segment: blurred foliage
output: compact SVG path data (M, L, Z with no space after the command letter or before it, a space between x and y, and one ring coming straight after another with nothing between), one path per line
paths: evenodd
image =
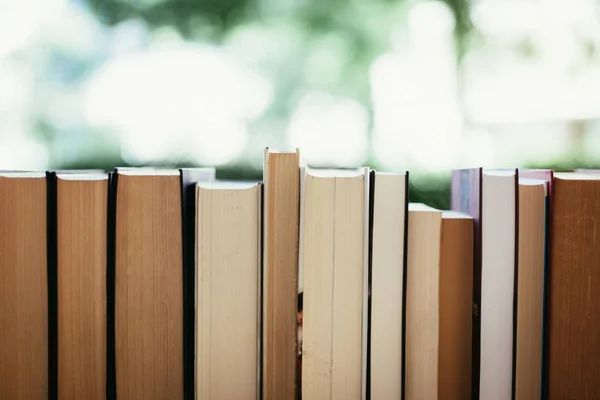
M348 38L358 54L378 54L377 43L379 38L372 36L374 28L390 26L386 22L401 5L415 2L411 0L222 0L86 0L94 14L106 24L114 25L128 19L142 19L152 28L167 26L175 27L186 39L206 39L219 42L236 26L257 21L264 22L277 19L291 20L300 25L309 36L323 36L333 32ZM474 28L469 13L469 0L443 0L451 9L456 21L455 32L459 57L466 49L466 39ZM197 32L203 32L203 38L196 37Z

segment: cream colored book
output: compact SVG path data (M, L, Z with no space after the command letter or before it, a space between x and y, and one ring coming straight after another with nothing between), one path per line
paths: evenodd
M261 185L256 183L233 183L216 182L212 183L197 183L196 241L196 326L195 393L198 400L258 399L259 393L260 294L261 222Z
M515 170L484 170L482 174L482 215L481 219L482 241L481 298L481 321L480 390L479 394L481 399L508 400L512 399L512 385L513 373L514 287L516 252L516 228L517 218L516 201L517 179Z
M374 400L401 399L402 393L402 383L403 321L404 285L406 220L408 173L399 174L372 172L371 178L373 208L372 233L371 286L370 384L370 397Z
M541 391L542 385L543 317L544 301L544 276L546 240L546 210L547 182L542 180L526 179L519 179L519 185L518 284L517 309L515 380L515 400L540 399L542 395Z
M315 170L308 169L303 177L302 211L300 251L304 298L302 348L302 400L339 399L366 399L366 378L368 259L368 200L369 176L368 169L353 171Z
M439 326L439 289L440 267L440 244L442 221L442 212L424 205L411 203L409 207L408 224L408 250L406 296L406 337L405 396L406 400L422 400L437 399L438 391Z
M297 342L298 264L299 222L300 160L299 151L291 152L278 152L266 148L264 155L264 160L263 263L263 308L262 387L264 400L292 399L296 396L297 380Z

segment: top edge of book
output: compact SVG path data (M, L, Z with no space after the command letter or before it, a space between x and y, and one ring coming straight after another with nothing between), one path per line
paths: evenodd
M367 173L369 169L365 167L366 168L350 169L320 169L306 168L305 170L307 175L320 178L353 178L363 176Z
M117 168L116 171L119 175L134 176L179 176L181 172L177 169L164 169L147 167L137 168L132 168L127 167L123 168Z
M484 168L483 170L483 174L489 176L509 177L516 176L517 172L517 168L502 168L496 169L492 168L488 169L489 168Z
M445 219L466 219L473 220L473 217L464 213L452 210L443 210L442 213L442 218Z
M553 177L563 180L600 180L600 172L590 171L585 172L567 172L555 173Z
M542 185L546 185L547 183L547 181L541 179L525 178L520 177L519 180L519 184L522 185L533 186Z
M270 148L271 147L266 147L265 149L265 153L272 154L298 154L299 152L299 148L289 149L282 150L278 149Z
M405 176L407 175L407 171L397 172L392 172L380 171L374 170L376 176Z
M45 178L46 176L46 172L36 171L0 171L0 177L9 178Z
M61 180L70 181L93 181L108 180L108 174L104 173L96 173L92 174L88 173L57 173L57 179Z
M408 207L409 211L422 212L435 212L442 213L442 211L438 209L434 208L423 203L409 203Z
M261 182L255 181L214 181L210 182L197 182L196 187L200 189L211 190L242 190L251 189L261 185Z

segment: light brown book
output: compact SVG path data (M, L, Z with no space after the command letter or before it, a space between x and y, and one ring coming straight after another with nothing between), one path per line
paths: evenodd
M296 342L297 336L298 249L299 236L299 195L300 185L299 152L288 153L273 151L267 148L264 155L264 178L263 279L263 298L262 391L264 400L292 399L296 396L297 362Z
M438 399L456 400L469 399L471 395L472 371L471 367L472 335L472 303L474 219L464 214L445 210L442 214L440 259L439 274L439 353L438 376Z
M600 174L555 174L553 190L550 243L550 268L547 323L549 345L547 357L549 370L547 382L549 399L591 399L600 398L600 229L597 224L600 219Z
M356 171L307 170L304 178L302 199L303 217L301 224L301 266L303 270L304 310L303 315L302 378L302 396L303 400L320 399L366 399L367 298L368 216L368 169Z
M473 252L474 220L467 215L450 211L440 211L424 205L411 203L409 207L408 253L406 311L406 399L461 399L470 398L471 388L471 363Z
M543 340L544 284L545 255L546 245L546 223L547 185L546 181L530 179L520 179L519 183L518 266L516 341L515 380L515 400L542 399L542 362Z
M44 399L48 397L48 296L47 255L47 181L44 173L0 173L0 399Z
M370 395L372 399L401 399L402 393L403 322L404 285L406 220L408 173L396 174L377 172L371 172L372 210L372 237L371 286L370 363Z
M57 240L58 328L58 399L104 399L106 395L106 322L107 220L108 178L105 174L83 175L72 174L64 175L58 174L57 179Z
M181 399L183 395L183 346L182 215L180 175L178 171L146 169L117 170L116 177L115 277L115 348L116 392L117 398L168 399Z
M218 183L198 184L197 190L196 251L196 399L216 400L221 399L258 399L259 383L260 301L260 275L261 185L254 183Z
M438 370L440 321L439 298L440 264L440 246L442 219L442 212L424 205L411 203L409 207L408 224L408 244L406 314L406 334L405 399L410 400L421 400L436 399L438 395Z

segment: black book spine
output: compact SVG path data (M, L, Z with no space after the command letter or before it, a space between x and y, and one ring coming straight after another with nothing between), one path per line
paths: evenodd
M408 208L410 200L410 187L409 172L406 170L405 181L405 208L404 213L405 217L404 222L404 242L402 245L404 246L403 272L402 304L402 355L401 364L403 373L401 378L402 384L402 399L405 400L405 394L406 380L405 376L406 366L406 311L407 295L408 247L408 231L409 217Z
M115 269L116 207L118 174L116 170L108 174L109 185L108 194L107 227L107 248L106 293L107 298L106 345L106 396L107 400L112 400L116 399L115 340Z
M48 395L50 400L55 400L58 396L58 343L57 339L58 333L58 327L57 258L57 190L56 173L49 170L46 174L47 206L47 268L48 312Z
M366 383L366 394L367 400L371 398L371 330L372 308L372 300L371 296L372 284L372 269L373 247L373 233L374 211L374 203L375 179L375 171L371 170L369 173L369 220L367 221L369 229L368 248L368 306L367 341L367 364L366 368L367 372Z

